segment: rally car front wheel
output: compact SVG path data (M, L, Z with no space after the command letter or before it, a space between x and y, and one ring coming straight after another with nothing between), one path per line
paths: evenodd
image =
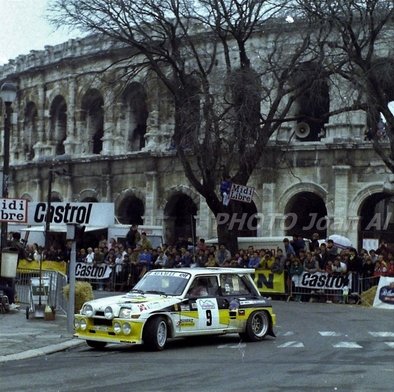
M269 331L270 325L270 321L266 311L254 311L249 317L246 324L245 332L240 334L242 339L248 341L262 341Z
M160 316L148 320L146 325L144 329L143 338L144 343L147 348L151 350L158 351L163 350L166 344L168 336L168 326L166 321L164 317Z

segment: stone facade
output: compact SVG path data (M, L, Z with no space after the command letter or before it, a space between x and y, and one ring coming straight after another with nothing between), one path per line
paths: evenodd
M32 201L46 201L48 186L48 170L54 170L51 200L114 202L116 214L120 222L163 226L166 240L172 243L177 237L194 235L208 238L215 237L215 221L205 202L189 184L171 146L173 123L171 102L159 83L146 82L146 75L140 75L126 84L117 82L123 71L121 60L114 69L111 64L122 57L122 49L95 36L79 40L73 40L19 57L0 68L0 81L13 80L18 85L18 97L12 108L17 117L12 126L11 138L9 196L27 198ZM250 230L256 236L274 236L289 235L298 231L306 235L318 230L321 235L340 234L348 237L359 246L362 238L384 238L392 232L390 214L393 209L390 194L385 192L384 184L390 184L391 175L373 150L370 142L363 139L367 120L362 112L354 112L330 117L324 128L324 132L312 140L297 135L297 124L285 126L271 138L269 150L262 158L248 185L255 187L254 202L248 214L257 213L258 226ZM382 213L387 226L383 228L360 223L364 216L374 217L376 213ZM329 90L330 107L335 109L336 89ZM286 220L284 214L296 214L303 223ZM319 225L308 228L310 220L314 217ZM4 127L1 123L1 141Z

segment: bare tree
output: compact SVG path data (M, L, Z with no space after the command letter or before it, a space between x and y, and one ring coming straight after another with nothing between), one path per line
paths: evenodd
M388 106L389 102L394 101L394 59L388 57L386 49L392 46L394 36L393 31L394 4L393 0L349 0L345 1L319 0L298 0L292 3L296 4L295 15L316 25L326 33L318 35L321 39L317 44L324 49L324 67L344 79L358 94L353 107L367 111L368 129L367 137L371 139L375 150L390 170L394 173L394 117ZM383 114L386 123L384 130L381 118Z
M219 186L223 176L230 176L232 182L245 186L265 151L269 139L289 118L290 110L301 89L299 83L293 82L301 64L306 61L320 61L321 54L317 48L311 49L310 32L312 28L304 22L301 30L285 22L287 1L258 0L52 0L51 14L53 20L59 24L72 26L91 33L101 34L128 48L128 66L134 73L147 69L154 73L168 91L173 101L175 122L173 136L177 155L182 163L186 177L194 187L204 198L215 216L221 213L233 213L240 210L240 203L232 202L226 207L222 202L219 192ZM226 243L232 251L236 248L237 230L229 230L227 224L218 224L219 241Z

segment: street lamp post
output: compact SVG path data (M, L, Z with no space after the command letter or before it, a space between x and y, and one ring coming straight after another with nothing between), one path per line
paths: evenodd
M47 209L45 223L45 247L48 252L50 245L49 237L51 218L51 211L50 213L51 208L51 204L53 175L53 169L52 166L49 170L48 179L48 183L47 204Z
M51 210L52 204L52 187L55 176L59 176L67 174L67 171L64 169L59 169L55 170L55 163L53 162L50 167L48 173L48 180L47 203L47 209L45 221L45 231L44 229L45 237L45 248L48 250L50 246L50 240L49 242L50 236L49 237L50 230L50 226L52 218ZM55 162L59 160L56 158Z
M10 150L10 130L11 126L12 104L15 101L17 89L15 84L9 82L5 82L0 89L0 97L4 103L5 107L4 120L4 128L3 151L3 162L2 185L2 198L8 198L8 184L9 170ZM7 245L8 226L7 221L1 221L1 248L4 249Z

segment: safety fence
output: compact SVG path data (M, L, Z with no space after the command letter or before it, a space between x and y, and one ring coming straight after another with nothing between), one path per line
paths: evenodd
M286 281L286 295L288 301L292 300L300 302L316 302L339 303L346 303L359 304L361 300L361 293L379 284L379 277L363 277L359 274L355 272L337 274L333 273L318 273L320 272L311 273L305 272L300 275L287 276Z
M361 293L378 284L379 278L375 277L365 278L357 273L336 274L321 272L303 272L302 274L290 277L287 272L275 273L269 270L257 269L253 276L256 284L261 294L277 298L298 301L352 303L359 303ZM76 263L76 279L90 282L94 290L104 290L114 292L127 292L136 284L146 271L147 267L130 263L119 264L112 266L104 264L90 265L83 263ZM49 305L66 313L67 305L63 292L63 288L67 283L67 276L57 271L42 271L42 277L46 287L42 294ZM17 276L15 280L15 289L18 302L32 306L34 300L31 295L38 293L35 286L39 277L39 270L24 270L18 269Z
M360 274L353 272L340 274L321 272L305 272L296 276L290 277L286 271L279 273L274 273L269 270L257 269L253 276L255 282L261 294L275 298L299 301L359 303L360 299L361 293L378 284L379 277L364 278ZM125 292L129 290L136 284L146 271L145 267L129 263L111 266L105 265L93 265L89 266L84 263L77 264L76 271L76 278L90 282L95 290L120 291Z
M102 264L91 265L84 263L76 263L76 279L79 280L87 281L92 284L93 290L120 291L128 291L136 284L146 271L146 267L130 263L125 263L112 265Z
M42 271L40 279L40 272L35 270L24 270L18 269L14 284L16 297L17 302L22 305L26 305L33 309L36 304L37 306L37 301L41 301L42 304L51 306L58 311L66 313L67 306L65 297L63 295L63 288L67 283L67 276L57 271Z

